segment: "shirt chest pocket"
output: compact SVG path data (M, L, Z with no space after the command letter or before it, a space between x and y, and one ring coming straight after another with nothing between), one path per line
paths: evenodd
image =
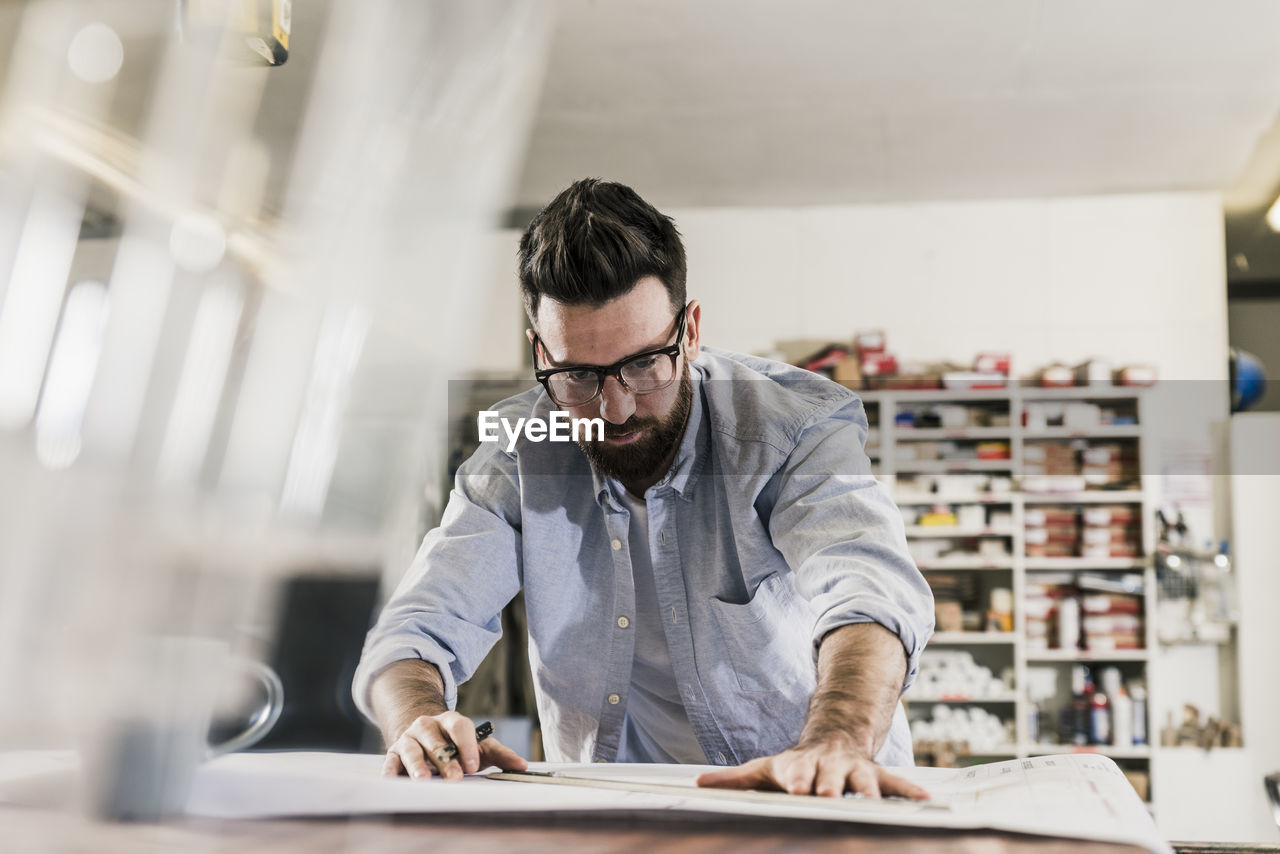
M774 572L761 582L748 602L740 604L710 598L710 610L724 643L724 653L736 675L739 688L747 693L781 692L792 695L802 691L806 697L812 691L816 678L811 634L815 618L806 601L796 592L792 580L782 572Z

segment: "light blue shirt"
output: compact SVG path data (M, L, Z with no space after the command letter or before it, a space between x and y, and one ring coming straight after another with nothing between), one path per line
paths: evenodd
M910 686L933 625L932 593L907 553L901 514L872 474L864 449L868 426L860 399L842 386L785 364L705 348L691 365L695 402L677 456L665 477L647 491L649 554L673 672L692 729L708 762L725 766L780 752L797 742L815 684L817 648L825 634L843 625L875 621L900 637L909 663L903 690ZM617 761L623 737L636 641L629 511L575 444L521 440L510 454L499 443L485 443L460 469L440 526L427 535L412 565L369 634L353 688L358 706L370 717L368 686L375 675L394 661L415 657L434 663L443 675L447 705L455 706L457 684L468 679L501 634L500 611L523 587L528 618L530 659L546 757L557 762ZM910 733L900 704L877 760L884 765L912 765ZM549 420L551 402L539 388L494 406L507 419L534 416Z

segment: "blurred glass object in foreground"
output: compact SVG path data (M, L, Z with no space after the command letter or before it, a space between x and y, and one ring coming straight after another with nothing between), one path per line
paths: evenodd
M287 64L246 65L241 22L216 27L219 4L202 2L198 27L170 0L52 0L4 5L0 18L10 55L0 115L0 749L98 746L129 713L115 690L155 639L201 637L223 641L242 655L261 658L274 618L270 581L303 568L333 567L371 571L406 565L414 547L424 485L439 475L446 381L459 345L484 332L481 242L509 201L539 89L551 23L547 4L530 0L455 3L342 0L288 4ZM190 666L175 669L163 682L173 699L202 691L211 677Z

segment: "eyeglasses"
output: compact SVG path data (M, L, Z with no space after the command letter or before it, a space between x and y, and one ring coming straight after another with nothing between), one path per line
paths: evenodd
M687 313L687 306L679 313L675 343L669 346L636 354L608 366L593 366L581 365L537 371L539 338L535 335L532 342L535 376L556 405L567 408L585 405L593 400L602 392L606 378L614 376L624 388L636 395L644 395L667 388L674 381L676 374L676 363L684 337Z

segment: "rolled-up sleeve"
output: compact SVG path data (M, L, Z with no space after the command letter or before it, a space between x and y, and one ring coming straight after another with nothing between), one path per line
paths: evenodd
M514 459L490 445L484 445L459 471L440 526L428 533L409 569L368 634L353 684L353 695L359 709L372 720L369 685L380 672L396 661L416 658L435 664L444 679L447 707L455 708L458 685L468 679L501 636L501 611L521 589L519 488Z
M796 573L797 588L817 614L813 635L815 657L823 636L843 625L875 621L900 637L909 662L903 691L911 685L918 671L919 657L933 630L933 596L927 583L909 555L902 518L884 486L874 479L864 447L868 427L861 402L853 397L832 415L820 417L804 428L795 447L774 479L775 499L768 524L773 542Z

